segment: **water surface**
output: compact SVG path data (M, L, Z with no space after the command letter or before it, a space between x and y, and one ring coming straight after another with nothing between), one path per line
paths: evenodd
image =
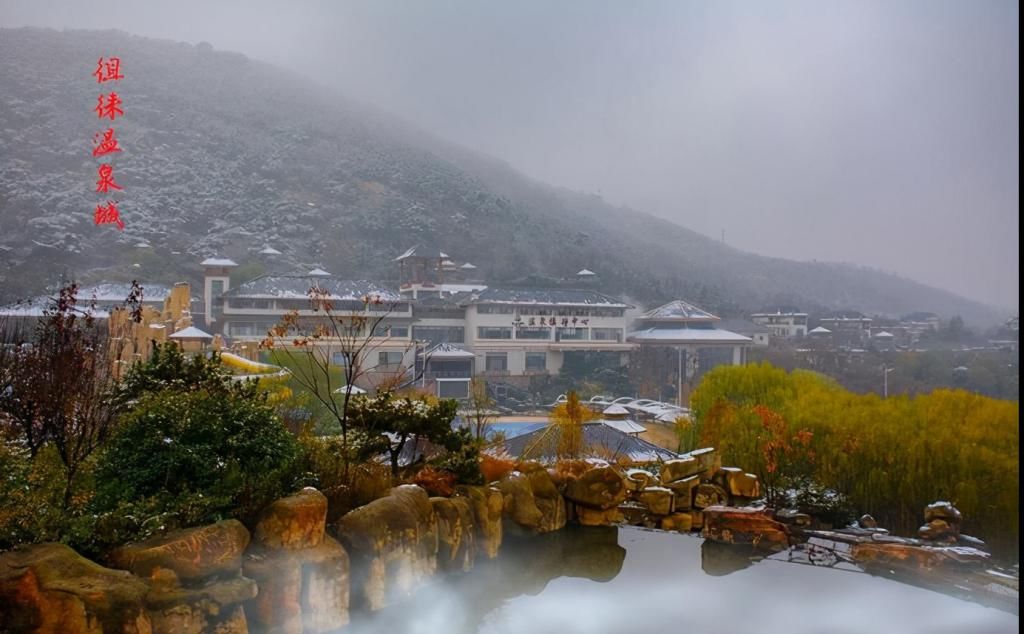
M704 541L696 536L628 528L567 528L560 532L504 545L498 560L481 562L468 574L444 578L420 589L413 598L372 615L355 616L353 624L341 632L363 634L585 634L655 633L862 634L874 633L993 634L1019 631L1017 615L940 593L857 571L851 565L828 568L767 559L752 563L747 550Z

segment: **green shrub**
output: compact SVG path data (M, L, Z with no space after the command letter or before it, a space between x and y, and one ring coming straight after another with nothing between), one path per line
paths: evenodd
M115 540L135 539L160 530L211 522L230 516L250 522L263 507L277 497L290 493L297 479L298 444L262 399L203 390L188 392L168 391L143 397L123 421L100 460L96 473L97 495L94 505L102 524Z

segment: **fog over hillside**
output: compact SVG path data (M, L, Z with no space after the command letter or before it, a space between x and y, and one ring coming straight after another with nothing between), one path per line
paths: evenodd
M118 29L142 36L213 45L295 71L334 91L391 112L444 139L499 158L529 177L647 212L749 252L804 261L850 262L892 272L1015 312L1018 301L1019 225L1019 5L1011 0L965 2L954 0L776 0L772 2L655 0L633 3L591 1L367 0L297 0L286 7L270 0L232 0L129 3L107 11L77 0L0 0L0 27L32 26L79 29Z
M439 139L372 108L339 98L292 72L212 47L149 39L114 31L0 30L0 222L0 283L8 300L34 293L67 269L83 271L86 279L142 279L164 282L197 278L199 259L215 254L246 262L267 244L285 253L282 266L321 266L340 276L391 278L397 273L391 259L415 243L436 245L460 260L475 263L486 278L502 281L570 277L582 267L597 271L607 289L645 303L681 296L727 315L782 304L797 304L807 310L847 308L893 316L922 309L987 325L1004 317L999 310L888 273L846 265L799 262L753 255L640 211L612 205L598 197L548 185L524 176L501 161ZM91 156L96 84L91 75L98 52L121 55L128 75L121 87L126 116L118 120L118 135L126 151L113 160L122 186L124 233L91 224L96 161Z

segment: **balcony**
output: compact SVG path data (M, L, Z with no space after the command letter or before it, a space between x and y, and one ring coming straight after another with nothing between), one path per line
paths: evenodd
M463 378L468 379L472 378L472 372L469 370L445 370L443 371L428 371L423 375L427 380L442 379L459 379Z

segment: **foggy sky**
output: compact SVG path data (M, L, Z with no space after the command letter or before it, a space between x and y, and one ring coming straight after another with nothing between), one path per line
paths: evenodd
M660 215L745 250L796 259L854 262L894 272L999 306L1018 310L1019 6L1008 0L821 1L653 2L431 0L340 2L247 0L97 3L72 1L0 0L0 25L122 29L136 34L215 45L297 70L360 101L376 104L446 139L500 157L528 175Z

